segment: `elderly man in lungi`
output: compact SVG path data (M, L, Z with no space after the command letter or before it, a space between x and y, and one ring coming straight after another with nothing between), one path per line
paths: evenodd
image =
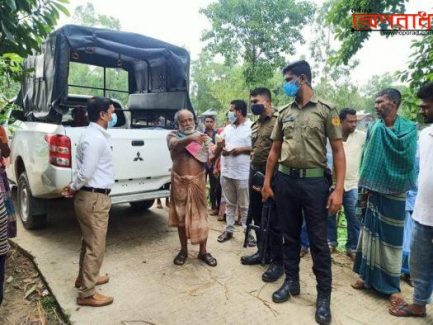
M188 109L182 109L176 113L175 120L179 129L170 133L167 137L167 142L173 163L172 169L171 190L169 214L169 226L177 227L181 246L181 250L174 259L174 264L179 265L183 265L188 257L187 240L189 238L192 244L200 244L200 249L198 258L210 266L217 266L217 260L206 250L206 246L208 234L208 219L206 192L205 165L209 158L209 146L211 139L206 135L197 131L193 115Z

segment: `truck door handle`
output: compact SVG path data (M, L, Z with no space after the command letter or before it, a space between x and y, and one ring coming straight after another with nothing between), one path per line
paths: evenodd
M132 140L131 144L133 145L131 146L144 146L144 141L142 140Z

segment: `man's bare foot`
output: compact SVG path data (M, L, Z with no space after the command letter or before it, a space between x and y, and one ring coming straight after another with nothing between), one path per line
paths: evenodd
M394 293L396 294L392 294L389 296L389 300L392 308L393 307L398 306L402 306L407 305L407 304L400 293Z
M367 287L365 285L364 281L362 279L358 279L355 283L351 284L352 288L357 289L355 290L360 290L367 289Z

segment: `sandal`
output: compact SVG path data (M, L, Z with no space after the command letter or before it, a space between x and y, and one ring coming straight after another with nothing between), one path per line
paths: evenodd
M406 306L407 304L403 298L398 296L396 297L391 297L390 300L389 298L391 307L393 307Z
M357 290L362 290L367 289L366 285L365 285L364 281L363 281L359 279L355 282L356 283L351 284L351 287Z
M389 313L394 316L399 317L426 317L426 312L420 313L416 313L412 310L410 309L410 305L406 305L408 304L404 305L394 306L390 308L389 309Z
M209 253L203 253L205 254L200 254L198 255L198 259L202 260L204 262L208 265L212 267L215 267L217 264L217 260Z
M188 255L188 253L186 252L180 251L174 259L173 261L175 265L182 265L186 262Z

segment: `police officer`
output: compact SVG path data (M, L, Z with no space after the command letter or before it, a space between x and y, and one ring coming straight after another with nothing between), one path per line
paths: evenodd
M261 225L262 204L261 189L253 189L251 183L255 172L261 172L265 175L267 158L272 145L271 135L278 116L278 112L272 108L271 97L271 93L269 89L265 88L256 88L250 92L250 98L251 110L253 114L260 117L251 125L252 145L251 161L250 184L250 194L249 215L253 220L255 225ZM270 220L270 226L271 230L269 244L269 256L272 261L269 267L262 275L262 280L266 282L275 282L284 272L282 261L281 238L277 224L276 212ZM257 252L253 255L241 257L241 263L245 265L252 265L261 263L260 252L264 248L259 246ZM260 244L260 232L257 232L257 240Z
M327 241L327 216L337 212L341 207L344 188L345 160L340 123L336 107L315 96L311 86L311 70L307 61L301 60L287 65L283 71L285 82L283 88L286 95L295 97L294 101L280 111L280 114L271 136L273 143L267 162L265 181L262 192L263 201L272 196L276 201L279 224L283 239L283 255L286 278L283 284L272 296L273 301L277 303L287 301L290 295L300 295L299 274L300 235L304 213L313 261L313 269L317 282L317 294L315 319L320 324L329 324L331 320L330 302L332 277L330 252ZM329 195L330 182L324 177L327 164L326 153L327 138L329 138L333 154L336 182L334 191ZM278 168L274 188L271 188L271 178L278 161Z

